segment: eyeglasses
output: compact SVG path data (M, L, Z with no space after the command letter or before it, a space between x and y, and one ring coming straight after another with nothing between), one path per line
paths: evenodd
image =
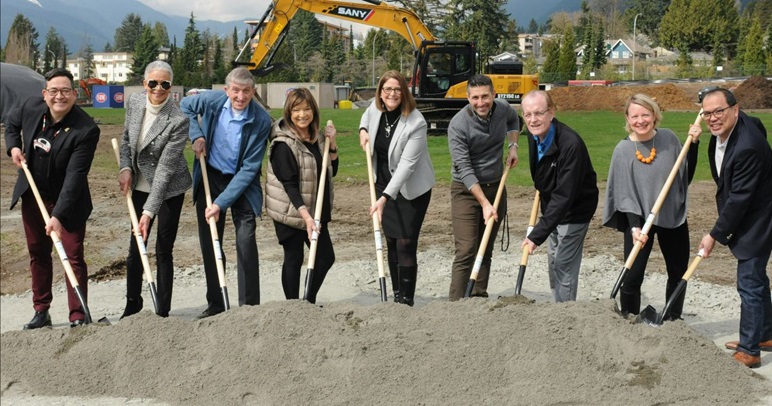
M66 97L73 93L73 89L69 88L51 88L49 89L45 89L46 92L50 95L54 97L61 93L62 95Z
M390 94L394 93L395 94L401 94L402 90L401 88L397 87L391 88L393 87L383 87L382 90L382 92L386 94Z
M524 119L529 120L532 118L541 118L545 116L549 110L550 109L547 110L534 112L532 113L527 113L523 115Z
M150 89L154 89L159 85L159 81L155 80L156 79L152 79L147 81L147 85ZM160 85L162 89L167 90L171 88L172 84L170 81L166 80L160 82Z
M709 120L712 115L714 118L719 119L723 117L725 113L725 111L729 109L734 106L729 106L715 110L711 112L702 111L701 115L704 120Z

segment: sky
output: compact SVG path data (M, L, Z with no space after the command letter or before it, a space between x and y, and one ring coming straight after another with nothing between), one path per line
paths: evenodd
M160 0L137 0L140 2L156 10L170 15L189 16L192 11L196 19L205 20L213 20L225 22L236 20L259 19L264 13L271 0Z

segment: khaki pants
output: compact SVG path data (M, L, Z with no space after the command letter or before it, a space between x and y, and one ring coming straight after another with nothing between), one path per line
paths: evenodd
M454 181L451 186L451 201L452 223L455 245L455 256L453 264L449 294L449 301L455 301L463 298L485 229L485 224L482 213L482 207L469 190L460 182ZM507 210L506 188L503 193L497 210L499 221L495 222L485 251L481 267L478 274L472 296L487 296L487 290L493 246L501 222ZM491 203L495 200L499 182L487 184L480 184L484 194Z

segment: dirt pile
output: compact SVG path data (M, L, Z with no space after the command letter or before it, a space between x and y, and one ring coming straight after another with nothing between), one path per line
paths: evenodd
M629 97L637 93L644 93L654 97L664 111L673 110L695 110L696 96L692 97L683 89L673 84L664 84L662 85L634 86L613 86L609 87L595 86L574 86L554 88L548 92L555 102L559 111L577 110L582 111L604 110L613 111L623 111L626 102Z
M511 298L497 301L478 299L452 303L436 301L418 309L394 304L364 306L338 301L321 308L299 301L269 303L256 307L243 307L203 321L186 321L176 318L161 319L146 311L115 326L91 325L76 329L4 332L1 343L2 387L34 388L37 394L152 398L172 404L197 405L224 404L514 404L546 405L663 404L696 405L733 403L758 404L761 397L772 394L771 387L682 322L669 323L659 328L636 324L616 314L612 300L560 304L536 303ZM41 371L57 371L66 365L69 373L48 373L40 380Z
M746 80L733 91L741 108L748 109L772 109L772 81L768 80L764 77L760 76L755 76Z

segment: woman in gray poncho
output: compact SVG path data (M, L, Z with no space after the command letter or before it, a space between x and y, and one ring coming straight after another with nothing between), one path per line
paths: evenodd
M636 241L641 240L644 244L630 269L626 274L620 290L620 303L623 314L638 314L640 310L640 295L646 266L656 234L666 264L668 279L666 290L666 300L675 289L688 266L690 247L687 219L687 191L696 169L698 148L699 126L690 129L693 143L673 182L648 235L641 235L641 229L672 169L683 147L673 131L656 127L662 118L660 108L652 98L643 94L636 94L628 100L625 107L626 121L625 129L629 135L618 143L614 150L609 170L603 218L604 226L615 228L624 233L624 256L628 257ZM665 320L675 320L681 318L685 294L685 289L665 316Z

